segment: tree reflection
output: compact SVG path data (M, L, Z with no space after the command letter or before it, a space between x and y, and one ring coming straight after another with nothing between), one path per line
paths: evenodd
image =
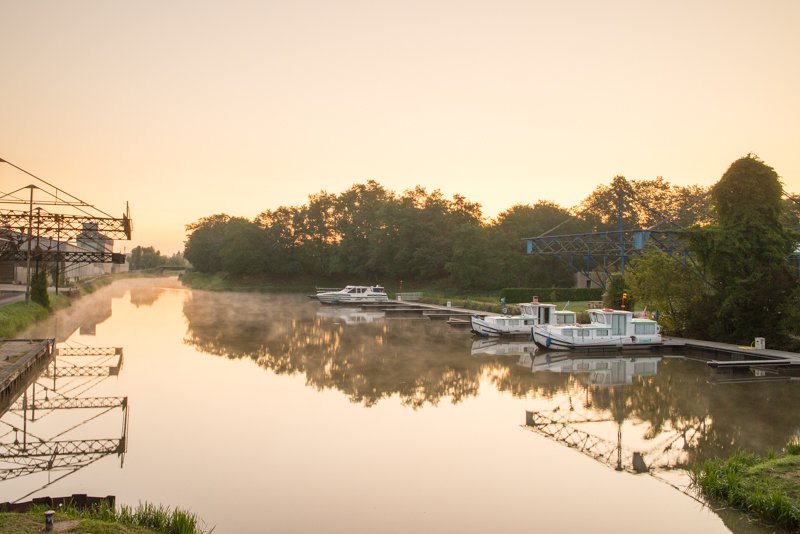
M678 358L661 359L656 374L634 375L626 385L597 386L586 372L534 372L529 355L519 357L470 356L471 339L465 334L432 321L376 320L340 312L317 314L319 308L295 297L269 295L212 293L195 291L186 299L183 311L189 323L185 341L200 351L235 359L250 358L261 367L279 375L303 375L308 385L318 390L337 389L352 402L370 406L396 395L404 405L416 409L448 399L454 404L477 395L482 381L515 396L541 400L568 398L572 408L590 411L595 418L646 425L644 439L653 440L671 434L679 437L674 445L684 448L687 462L740 449L759 451L781 448L800 427L796 413L783 407L800 404L800 390L794 382L713 385L718 377L702 362Z

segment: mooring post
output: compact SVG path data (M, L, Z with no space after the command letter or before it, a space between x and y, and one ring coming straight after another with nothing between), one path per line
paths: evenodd
M54 517L55 511L51 510L49 510L45 512L45 531L52 531L54 526Z
M526 426L534 426L534 412L530 411L526 411Z

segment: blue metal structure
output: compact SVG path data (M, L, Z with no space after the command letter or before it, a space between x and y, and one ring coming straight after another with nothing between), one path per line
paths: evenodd
M604 288L606 280L613 271L624 274L626 265L644 251L647 243L651 243L694 272L708 283L679 236L683 229L657 210L635 199L632 192L626 192L621 186L617 191L617 230L586 233L549 236L544 234L537 237L525 238L528 254L534 254L555 256L568 266L583 274L591 281ZM664 226L663 230L656 228L627 230L623 229L623 216L626 197L635 202L637 206L657 216L661 221L657 226Z

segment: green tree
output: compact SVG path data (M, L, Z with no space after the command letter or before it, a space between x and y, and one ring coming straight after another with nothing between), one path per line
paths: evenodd
M634 295L627 286L625 277L620 274L614 273L608 279L606 285L606 290L603 296L603 303L605 307L616 309L625 309L629 311L633 311L635 304L635 300Z
M706 321L701 310L710 290L701 278L683 263L682 259L670 256L654 246L648 246L644 254L634 262L626 272L625 280L630 289L631 298L642 303L650 310L659 312L659 322L668 334L683 336L693 336L695 332L704 330Z
M31 301L49 309L50 305L49 296L47 290L48 283L47 274L45 269L42 269L32 275L31 278L30 295Z
M203 218L186 226L189 235L185 245L184 256L193 266L197 271L210 273L223 271L223 265L221 251L225 241L224 229L230 218L227 214L218 214Z
M131 252L129 263L129 269L133 271L154 268L162 266L166 263L167 258L161 255L160 251L151 246L147 247L136 246Z
M695 228L687 234L693 251L700 259L714 290L713 295L717 311L708 333L713 339L727 340L741 343L750 341L757 336L767 337L775 344L784 346L791 342L787 326L793 322L798 308L797 271L787 260L797 247L798 235L784 226L783 188L776 171L757 158L749 155L734 162L711 191L714 223L708 226Z

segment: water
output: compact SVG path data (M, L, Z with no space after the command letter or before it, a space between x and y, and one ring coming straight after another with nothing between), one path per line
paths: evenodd
M13 410L0 417L0 443L13 448L27 430L27 442L69 440L89 448L81 455L0 461L0 501L73 494L116 495L120 503L154 502L193 510L220 533L257 532L693 532L762 531L736 513L716 512L672 486L685 487L686 477L670 468L701 458L742 449L778 450L799 429L796 413L780 406L798 406L800 390L793 381L736 383L737 376L715 375L702 361L645 354L622 358L573 360L557 353L537 354L529 343L474 343L469 334L429 320L385 319L381 314L322 307L302 296L217 293L185 290L172 278L119 281L84 299L26 334L36 337L56 337L61 347L123 347L122 366L118 356L59 356L57 378L43 375L27 392L28 401L76 404L75 398L127 397L127 405L96 408ZM630 474L633 451L642 453L656 476ZM525 424L528 411L543 425L538 433ZM104 375L118 367L114 376L64 376L67 372ZM99 450L99 437L112 452L91 454ZM562 442L579 444L584 453Z

